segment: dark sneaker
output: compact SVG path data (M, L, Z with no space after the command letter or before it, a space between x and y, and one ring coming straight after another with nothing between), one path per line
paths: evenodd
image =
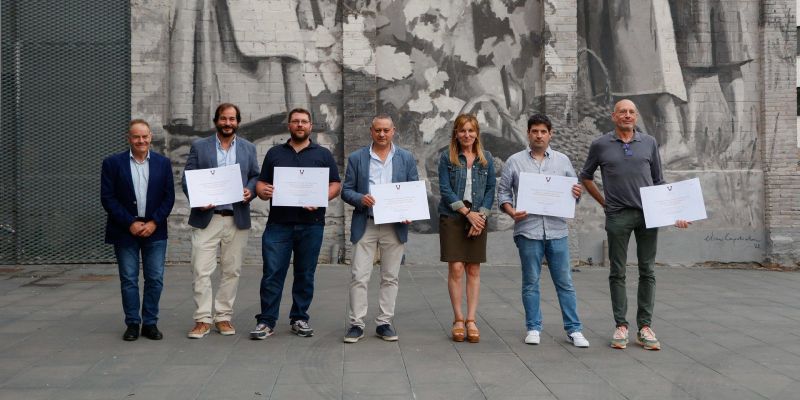
M637 332L636 338L636 342L640 345L647 350L660 350L661 346L653 331L649 326L645 326Z
M397 341L398 337L392 326L389 324L383 324L376 328L376 335L386 341Z
M125 332L123 335L123 340L126 341L134 341L138 339L139 335L139 325L137 324L128 324Z
M357 326L351 326L347 332L344 338L344 343L357 343L360 339L364 337L364 333L362 328Z
M141 335L149 339L154 340L162 340L164 335L160 332L155 324L152 325L143 325L141 331Z
M254 329L250 333L250 338L256 340L263 340L270 336L274 333L273 329L269 327L266 323L258 323Z
M291 323L291 331L297 335L303 337L309 337L313 336L313 329L309 325L307 321L303 320L296 320Z

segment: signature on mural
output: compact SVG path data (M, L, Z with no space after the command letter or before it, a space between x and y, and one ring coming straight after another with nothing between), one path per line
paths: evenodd
M754 248L759 249L761 245L761 240L754 238L750 235L745 236L741 235L731 234L729 231L721 235L721 236L712 231L711 233L705 236L704 241L709 242L733 242L734 246L742 244L746 244L748 245L752 244Z

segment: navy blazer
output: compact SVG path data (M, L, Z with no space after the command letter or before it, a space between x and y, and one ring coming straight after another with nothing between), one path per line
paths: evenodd
M363 197L369 193L369 184L370 146L366 146L355 151L349 155L341 197L347 203L355 207L352 215L350 240L354 244L358 242L365 232L368 215L368 208L363 206L361 202ZM406 182L419 180L416 160L411 152L395 145L395 152L392 163L392 182ZM393 223L398 239L403 243L407 242L408 232L408 225L401 223Z
M170 159L150 150L149 175L146 200L145 220L155 222L157 228L150 237L142 239L132 235L129 230L131 224L136 220L138 212L130 165L130 149L110 156L103 160L101 176L101 202L108 215L106 224L105 243L120 245L133 245L138 240L149 242L167 239L167 219L174 205L174 183Z
M188 191L185 178L185 170L214 168L218 167L216 149L216 134L205 138L199 139L193 142L182 177L182 189L188 200ZM243 186L248 188L253 195L251 202L255 197L255 186L259 171L256 155L256 148L252 143L237 135L236 139L236 161L240 167ZM247 229L251 227L249 202L240 201L232 204L234 215L234 221L238 229ZM205 210L196 207L191 209L188 222L190 226L202 229L207 227L213 216L213 209Z

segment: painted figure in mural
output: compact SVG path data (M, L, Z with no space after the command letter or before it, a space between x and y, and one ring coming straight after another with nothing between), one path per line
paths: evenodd
M441 261L448 263L448 289L454 314L454 320L452 330L452 340L459 342L465 339L472 343L477 343L481 336L474 320L479 298L480 282L480 264L486 260L487 220L494 201L496 180L492 154L483 149L478 121L475 116L468 114L461 114L454 120L449 147L440 153L438 169L441 198L438 206ZM466 283L467 313L465 320L462 310L462 277L466 271Z
M247 243L251 225L250 203L253 199L258 169L255 145L236 134L241 118L239 107L231 103L223 103L216 108L213 118L217 131L215 135L197 140L192 144L182 179L182 188L188 199L185 171L219 167L239 164L243 189L242 201L233 204L219 205L210 204L203 207L192 207L188 222L193 228L191 237L192 245L193 297L196 309L193 315L195 325L186 335L190 338L199 339L209 334L212 322L221 335L235 335L235 329L231 322L239 281L244 249ZM216 296L213 298L211 276L216 269L218 248L220 256L220 280Z
M335 93L341 89L340 66L336 60L341 52L336 25L337 2L333 1L293 0L265 2L257 0L178 0L174 3L170 32L170 63L167 129L176 134L189 134L205 131L214 106L220 102L229 101L240 105L243 118L250 123L241 130L247 132L256 129L259 135L249 135L252 140L268 134L285 133L283 121L291 104L310 108L312 97L324 92ZM337 119L337 112L324 106L323 117Z
M283 288L291 259L294 254L292 296L293 302L289 316L291 331L299 336L308 337L313 336L313 330L310 326L308 310L313 298L315 273L323 236L326 208L308 207L287 207L271 205L267 225L262 237L263 274L260 285L260 313L255 317L257 321L256 327L250 333L252 339L264 339L273 334L278 317ZM286 143L272 147L265 156L256 188L257 195L263 200L271 200L273 193L274 167L321 167L329 169L328 200L334 199L340 193L341 185L338 170L332 154L329 150L311 141L312 120L310 111L296 107L288 113L288 126L291 136Z
M368 304L367 291L376 251L380 248L380 266L379 313L375 319L377 335L386 341L396 341L398 337L392 325L399 281L398 277L407 239L409 222L375 225L372 208L376 201L370 193L370 186L380 184L415 181L419 180L416 160L411 152L394 144L393 139L395 131L393 120L387 115L378 115L373 119L370 129L372 144L356 150L348 156L347 167L342 192L342 199L354 207L351 226L351 241L355 247L351 271L348 323L350 327L344 338L344 343L354 343L363 337Z
M713 0L657 0L650 2L633 2L626 0L604 0L599 2L584 2L579 13L582 36L589 54L588 71L581 74L588 82L583 88L590 98L603 103L612 99L634 96L648 118L640 121L647 130L659 139L664 164L673 168L720 165L721 161L740 156L754 145L755 138L750 138L755 116L749 115L744 97L745 83L742 66L753 60L751 37L758 7L729 1Z
M173 178L170 159L150 150L152 138L149 124L140 118L130 122L127 136L130 146L129 150L113 155L103 160L101 176L101 196L102 204L108 215L106 226L105 243L113 244L119 272L122 302L127 327L122 340L131 341L138 339L141 325L141 335L153 340L159 340L164 337L157 327L160 297L162 290L167 241L167 220L175 200ZM140 316L139 273L141 255L144 284Z
M607 234L610 265L609 281L613 314L616 326L611 343L612 348L625 349L628 342L627 299L625 282L628 244L632 231L636 239L639 276L636 320L638 328L636 338L637 343L649 350L660 350L660 344L651 327L655 296L655 261L657 244L658 228L646 228L639 189L643 187L664 184L662 167L657 143L655 138L637 130L638 111L636 105L627 98L617 102L611 116L615 129L594 140L591 145L585 164L580 173L580 178L590 195L603 207L606 216L605 227ZM603 195L593 181L595 171L600 167L603 184ZM675 227L688 228L689 222L677 219Z
M552 123L546 115L536 114L528 119L528 134L529 144L526 149L512 155L505 163L497 189L499 207L514 220L514 240L519 251L522 273L522 301L524 306L527 334L524 343L537 345L540 341L540 333L542 329L542 315L540 307L540 293L539 284L542 260L546 258L561 309L564 328L567 334L567 340L577 347L589 347L589 343L582 333L582 325L578 315L576 294L573 284L571 273L567 222L565 218L530 214L516 208L520 173L533 173L560 176L576 177L572 164L567 155L551 149ZM582 189L578 183L571 188L576 201L581 197Z
M436 187L437 155L448 146L450 135L448 122L463 113L475 114L481 126L482 139L496 157L504 158L514 153L527 139L523 127L528 115L535 111L543 94L542 81L544 40L543 36L544 24L541 2L528 0L454 1L427 2L415 0L379 1L376 32L376 67L378 79L378 110L397 116L398 129L408 133L400 144L415 148L418 159L424 163L419 173ZM416 222L411 229L436 233L436 223ZM429 199L432 212L437 207L440 195L434 190Z

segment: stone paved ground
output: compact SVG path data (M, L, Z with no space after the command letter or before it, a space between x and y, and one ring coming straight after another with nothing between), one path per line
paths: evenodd
M247 336L258 308L259 266L244 268L234 322L240 334L226 338L214 333L202 340L189 340L183 335L192 325L191 275L188 265L168 266L159 325L166 335L163 341L122 342L124 327L114 266L26 267L0 269L0 399L19 399L493 399L800 399L800 273L679 267L659 267L655 329L665 349L652 353L633 345L623 351L608 348L612 325L606 273L602 268L585 268L574 274L585 334L591 342L590 349L577 349L565 342L554 292L547 273L543 277L543 310L545 322L542 345L524 345L523 311L519 297L519 272L517 268L484 266L478 322L482 336L480 344L452 343L447 336L452 318L442 266L416 266L403 269L395 323L401 340L390 344L370 335L357 344L343 344L349 272L344 266L323 266L318 270L316 295L311 312L315 336L303 339L290 334L285 320L290 303L286 292L276 335L264 341L250 341ZM635 293L636 269L629 269L629 296ZM374 315L376 276L372 277L370 317ZM375 332L371 320L367 332Z

